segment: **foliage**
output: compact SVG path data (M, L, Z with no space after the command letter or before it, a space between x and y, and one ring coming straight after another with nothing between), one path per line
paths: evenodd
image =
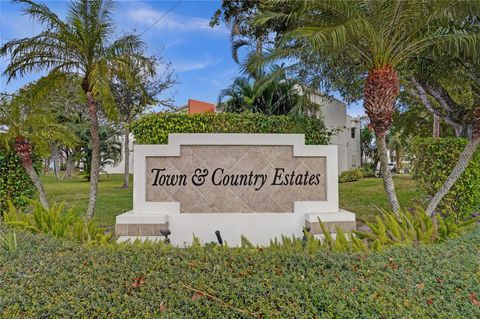
M127 34L117 37L116 26L113 17L114 2L110 0L75 0L70 2L65 13L60 16L53 12L47 5L30 0L17 0L13 1L23 6L23 13L27 15L40 24L39 32L31 37L19 39L13 39L5 43L0 49L0 57L9 57L9 62L3 73L9 80L33 72L46 71L51 79L64 74L77 74L81 79L80 85L84 93L90 121L92 153L91 173L91 194L86 214L89 219L93 217L96 205L99 174L100 143L98 133L98 107L100 106L109 119L116 119L117 111L115 100L110 85L112 80L115 75L134 81L138 69L153 76L156 70L149 59L144 56L145 44L137 34ZM44 193L40 191L41 198L47 205Z
M19 90L19 91L13 98L0 100L0 127L4 128L0 133L0 145L8 150L12 149L17 138L22 138L35 148L36 152L40 155L45 155L49 153L50 149L50 143L54 141L59 141L66 144L71 145L75 143L75 136L70 132L66 126L58 123L54 115L46 109L42 95L41 89L44 84L41 79L40 81L29 84Z
M44 233L62 239L77 241L84 244L93 245L106 245L110 243L111 239L111 235L105 235L103 229L96 226L92 220L87 222L82 218L75 214L72 209L65 211L62 204L56 204L48 209L44 208L39 202L30 200L31 208L31 212L22 211L17 209L10 202L9 209L4 214L3 221L5 225L20 229L27 230L36 233Z
M397 68L408 62L408 57L414 57L432 47L446 49L452 54L459 53L465 49L470 49L474 52L479 39L477 33L460 23L470 17L472 12L478 9L478 3L471 1L458 2L454 1L403 1L399 3L387 1L370 0L361 2L337 0L325 2L319 1L306 2L272 0L264 2L263 9L255 12L254 25L262 26L275 24L283 27L277 35L279 40L274 51L266 62L286 57L294 57L303 52L308 55L316 55L317 58L313 64L306 64L305 67L313 66L314 71L318 70L314 64L333 68L329 74L348 71L352 65L355 74L364 76L365 72L375 69L381 69L387 65Z
M218 100L218 104L221 109L227 112L234 112L238 113L247 111L269 115L284 115L289 114L300 115L313 114L318 113L319 105L309 100L308 92L303 92L300 82L292 78L288 78L283 67L277 65L271 67L269 72L257 77L237 77L231 86L221 91ZM225 102L222 101L227 98Z
M0 247L2 247L2 245L6 252L13 252L17 249L18 245L17 239L16 232L12 231L6 232L1 232L0 230Z
M376 177L375 173L375 169L374 165L369 163L369 164L362 165L361 169L363 177L364 178Z
M116 33L114 21L112 17L113 1L109 0L96 0L92 1L82 0L72 1L69 5L64 21L46 5L27 0L18 0L14 2L23 5L22 11L40 23L44 29L31 38L13 39L5 43L0 50L0 56L10 56L10 61L3 74L7 76L9 80L33 71L45 70L50 72L49 77L53 79L66 73L71 74L79 74L82 78L81 86L85 93L90 92L96 100L101 102L102 107L108 116L114 118L117 112L114 98L110 86L111 81L114 75L118 74L126 78L133 79L136 70L140 69L145 72L153 75L155 71L151 62L143 56L144 43L137 34L126 34L118 38L111 36Z
M351 182L357 181L363 178L363 170L360 168L353 168L342 172L339 177L339 181L340 183Z
M131 129L134 134L137 143L142 144L168 144L168 133L260 133L305 134L305 138L306 144L328 144L332 133L326 129L323 121L319 119L308 117L286 116L269 116L253 113L244 113L238 114L222 112L214 114L210 113L192 114L193 115L168 113L149 114L140 118L131 125Z
M438 215L432 218L422 211L416 211L413 213L406 211L399 212L398 217L390 212L382 211L382 217L377 216L376 222L366 222L372 232L354 231L354 234L360 239L365 239L370 243L369 247L376 251L380 251L387 246L395 245L408 246L423 244L432 244L447 240L449 238L456 237L473 225L480 219L480 217L474 218L458 225L452 216L445 219Z
M426 138L415 140L412 147L414 154L413 163L414 177L417 182L418 189L422 196L427 200L434 195L446 180L457 161L459 156L468 141L458 138L444 138L438 139ZM438 210L441 214L448 216L452 214L458 219L464 219L469 217L474 213L480 211L480 151L477 151L474 157L465 171L457 181L449 192L440 203Z
M377 147L375 141L375 136L372 130L367 126L362 126L360 133L361 148L362 158L362 163L372 162L375 166L379 161L379 157Z
M162 75L156 76L136 70L135 81L117 75L113 80L111 84L111 88L119 114L119 121L122 126L127 126L131 123L147 110L150 105L159 105L172 108L172 99L160 99L160 95L177 83L173 76L170 63L165 63L162 56L152 56L148 58L156 69L162 69Z
M325 252L310 253L305 245L296 249L244 248L234 249L218 246L183 248L179 249L164 245L127 245L116 249L88 248L71 241L62 241L43 235L34 235L21 231L17 231L18 247L16 252L0 259L0 295L3 318L73 317L172 318L328 318L355 318L362 314L366 317L395 317L418 318L432 317L475 318L480 315L478 304L480 289L477 276L480 233L478 227L474 232L436 245L423 245L419 247L395 247L381 253L363 253L351 254ZM0 256L5 252L4 248L0 248Z
M353 231L353 234L346 234L340 227L336 226L335 236L329 232L320 219L318 220L322 231L323 239L316 239L312 234L305 232L303 239L293 238L283 236L280 241L276 240L271 241L269 248L274 249L281 248L286 249L301 250L304 246L309 253L317 253L320 251L349 252L359 252L380 251L392 246L414 246L432 244L438 243L460 235L473 227L480 218L480 216L459 224L451 217L444 219L439 216L431 217L420 211L415 211L413 214L407 211L399 212L398 216L391 212L382 211L382 217L377 216L375 222L366 222L372 232L358 231ZM247 243L246 247L252 247L245 237L241 239Z
M10 201L16 206L23 206L27 204L27 198L32 198L35 194L35 187L22 166L20 158L14 152L8 152L0 148L0 212L7 208L7 202ZM37 172L41 170L42 164L35 155L36 160L34 160L34 166Z
M116 166L121 160L121 150L122 144L119 138L121 133L115 126L107 124L102 124L99 128L100 156L100 169L102 170L104 166L109 165ZM76 156L83 172L84 176L87 180L90 180L91 168L92 148L90 140L90 130L88 126L81 126L76 128L78 129L77 133L81 142L76 152Z

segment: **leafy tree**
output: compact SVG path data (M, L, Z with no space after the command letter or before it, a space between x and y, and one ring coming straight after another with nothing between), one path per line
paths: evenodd
M451 189L455 183L466 170L480 143L480 79L479 75L480 69L480 59L476 53L466 51L462 57L450 56L447 51L443 57L437 61L429 59L428 63L423 61L417 64L416 72L410 79L412 87L410 91L413 96L419 99L430 112L443 119L453 127L457 136L466 137L469 141L460 155L458 161L448 177L432 198L426 210L427 214L433 215L442 199ZM480 26L477 21L476 30L478 34Z
M362 126L360 133L361 146L362 160L362 165L369 164L367 163L372 163L372 167L375 169L377 166L379 160L378 155L377 149L375 143L375 138L374 134L368 126Z
M251 0L247 1L243 0L223 0L220 8L215 13L211 20L210 25L212 27L219 25L222 19L230 29L230 33L232 46L232 58L236 63L240 63L239 54L238 54L241 47L248 47L252 48L250 54L261 54L266 41L268 40L268 31L266 27L251 24L251 17L261 10L262 5L262 1L258 0Z
M51 113L57 123L67 126L71 132L76 132L75 126L79 124L79 117L82 118L82 125L88 125L88 119L80 114L85 101L84 95L80 85L82 79L78 75L70 74L58 74L54 77L50 76L43 77L35 83L36 91L36 103L42 106L45 111ZM62 144L61 141L53 141L50 143L51 153L51 157L45 159L45 169L49 169L50 165L50 159L53 163L53 168L54 174L57 179L62 180L71 176L74 166L75 155L71 152L74 148L70 146ZM63 165L65 170L63 175L59 174Z
M115 33L115 26L111 16L113 5L113 0L76 0L69 3L65 21L43 4L39 4L31 0L15 0L14 3L24 4L23 11L41 23L46 28L37 35L30 38L12 40L4 44L0 51L0 57L10 56L10 62L3 74L8 75L8 80L32 71L47 70L53 77L60 72L79 74L82 78L81 86L87 101L85 110L89 116L92 148L91 174L89 204L87 210L87 218L93 218L96 205L100 164L100 150L98 114L98 102L101 102L101 106L110 117L115 117L116 110L115 101L110 86L111 80L114 74L121 74L127 78L132 78L131 66L136 66L143 69L148 73L153 74L154 70L149 60L141 54L144 44L138 36L133 34L128 34L112 40Z
M160 105L166 107L173 107L171 99L159 99L160 95L177 83L173 76L173 72L170 67L170 64L164 62L162 56L150 56L151 63L157 69L163 69L161 77L156 77L137 69L135 73L136 80L132 81L126 78L118 76L114 78L111 87L119 113L119 123L123 131L124 153L124 182L122 188L129 188L129 183L130 125L153 104Z
M311 114L318 110L318 105L309 100L308 93L302 87L299 82L294 79L289 79L286 75L285 70L280 66L273 66L268 73L259 78L255 79L251 77L240 77L236 78L231 86L221 91L218 104L224 111L237 113L246 111L271 115L283 115L287 114L304 115ZM226 98L229 98L224 102L222 101Z
M56 141L71 145L75 140L75 138L66 127L57 123L55 117L43 107L36 98L37 85L34 83L23 88L11 99L2 99L0 106L0 144L7 150L13 149L21 160L22 165L38 192L41 203L45 208L49 207L47 197L42 183L33 165L32 153L33 149L38 155L43 156L49 153L50 147L50 143Z
M274 22L281 25L290 25L289 31L284 33L280 41L281 45L263 61L251 61L251 65L259 67L266 63L280 58L295 57L295 52L307 50L321 58L325 57L328 62L333 61L330 65L334 65L340 58L343 62L338 66L354 65L354 70L366 74L364 88L364 107L375 133L386 194L393 211L398 214L399 206L392 177L388 165L386 138L387 132L392 124L396 101L400 91L400 81L397 69L401 69L410 58L436 46L448 47L457 54L463 48L475 46L478 42L479 35L452 27L446 28L451 20L461 21L477 12L479 3L472 1L427 1L405 0L400 1L378 0L351 1L345 0L317 1L283 1L271 0L267 10L257 15L256 23L260 25ZM289 11L285 12L284 6L289 7Z

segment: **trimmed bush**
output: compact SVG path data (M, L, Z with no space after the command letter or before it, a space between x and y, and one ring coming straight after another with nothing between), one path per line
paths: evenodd
M363 172L361 168L355 168L344 171L340 174L339 181L340 183L351 182L357 181L363 178Z
M152 113L142 117L131 125L131 130L135 137L136 143L141 144L168 144L168 133L275 133L290 134L294 133L305 134L305 138L306 144L329 144L332 133L326 129L323 121L319 119L310 117L282 116L268 116L256 113L210 113L188 114L164 113Z
M312 254L306 249L228 249L220 246L198 247L179 249L164 245L122 246L118 249L100 248L89 248L73 242L17 231L17 250L9 251L0 245L0 282L1 318L254 318L453 318L476 318L480 317L478 274L478 262L480 231L479 227L473 232L441 244L407 248L397 247L381 253L353 254L322 252Z
M12 201L15 206L26 206L28 198L32 198L35 194L36 190L33 184L22 166L20 158L14 152L7 152L0 148L0 213L4 210L8 208L8 201ZM41 166L41 162L35 160L35 168L39 171Z
M451 172L467 142L465 139L453 138L443 138L439 139L427 138L422 139L416 139L413 144L413 176L416 181L419 192L426 203L443 184ZM438 207L438 211L443 215L448 215L453 214L456 218L461 220L470 218L472 214L480 211L480 151L477 151L466 170L454 185L449 193L443 198Z

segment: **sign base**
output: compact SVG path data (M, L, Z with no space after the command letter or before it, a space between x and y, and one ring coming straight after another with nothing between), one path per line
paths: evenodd
M302 238L304 228L309 229L311 233L316 235L322 233L318 220L320 219L327 229L332 233L336 232L335 226L341 227L344 232L349 232L355 228L355 214L342 210L330 213L309 213L305 214L297 213L237 213L219 214L197 213L163 214L136 214L132 211L117 216L116 233L119 242L136 239L165 240L166 230L170 232L169 239L174 246L183 247L191 245L194 237L199 238L201 243L217 242L216 231L220 232L222 239L230 246L237 246L241 244L241 236L245 237L254 245L268 246L271 240L281 240L281 236Z

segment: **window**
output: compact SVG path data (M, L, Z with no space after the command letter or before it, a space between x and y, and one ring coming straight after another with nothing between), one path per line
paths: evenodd
M356 127L352 127L351 130L351 138L354 139L355 139Z

